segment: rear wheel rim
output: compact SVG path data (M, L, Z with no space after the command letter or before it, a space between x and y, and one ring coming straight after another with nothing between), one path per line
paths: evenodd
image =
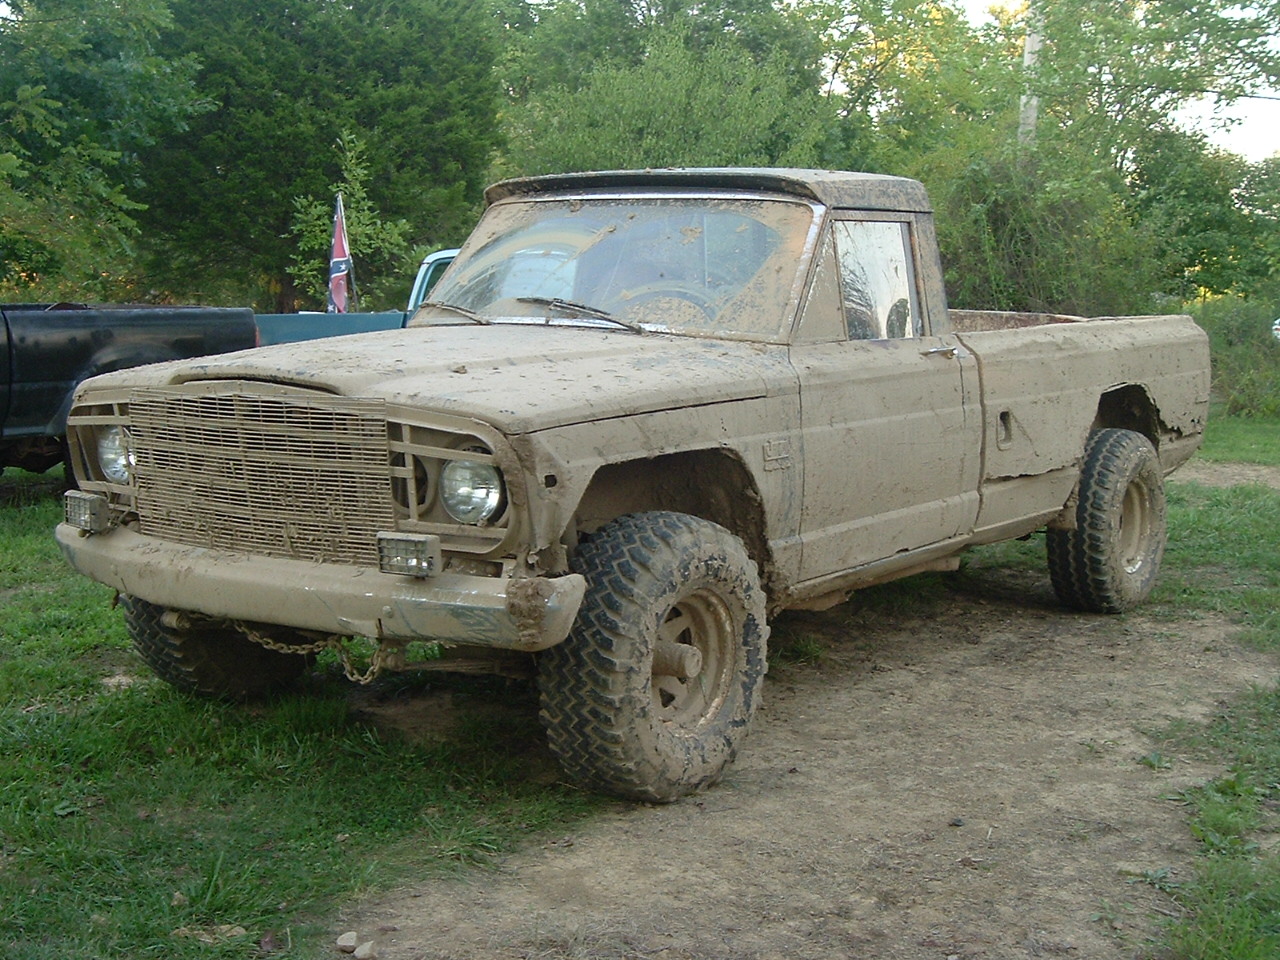
M1147 485L1140 480L1134 480L1126 487L1121 506L1118 543L1121 562L1124 570L1130 574L1136 574L1142 570L1150 555L1153 527Z

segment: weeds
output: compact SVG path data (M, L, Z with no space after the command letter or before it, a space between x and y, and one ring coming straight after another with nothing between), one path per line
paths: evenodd
M1168 769L1172 766L1172 762L1156 750L1136 759L1138 763L1153 770L1163 770Z
M778 629L772 634L770 657L772 661L794 664L813 664L820 661L826 649L821 639L810 633Z
M1280 418L1280 342L1271 334L1271 325L1277 314L1276 304L1265 299L1251 300L1222 296L1199 304L1193 308L1195 319L1209 334L1214 370L1214 391L1227 415L1252 418Z
M1280 859L1259 839L1280 830L1280 688L1254 689L1205 726L1180 723L1166 731L1165 741L1228 764L1228 774L1181 795L1191 811L1188 827L1204 853L1191 880L1171 891L1186 914L1163 931L1161 956L1174 960L1262 960L1280 956ZM1239 638L1263 650L1280 648L1280 494L1254 485L1220 491L1175 483L1170 489L1170 518L1174 527L1156 607L1167 612L1203 610L1227 616L1242 627ZM1257 419L1212 422L1207 445L1209 455L1275 465L1280 463L1276 424Z
M1130 912L1130 908L1121 904L1114 904L1104 898L1100 902L1098 910L1091 914L1089 918L1091 922L1099 924L1108 936L1116 937L1120 936L1123 929L1125 916Z
M1143 871L1134 875L1129 878L1128 883L1144 883L1155 889L1167 894L1172 894L1182 887L1181 883L1172 879L1172 872L1170 868L1164 867L1151 870Z

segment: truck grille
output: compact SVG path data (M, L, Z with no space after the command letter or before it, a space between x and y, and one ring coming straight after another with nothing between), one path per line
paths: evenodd
M135 456L136 508L143 533L174 542L295 559L377 566L376 531L394 529L387 420L383 401L314 394L198 393L141 389L131 396L129 414Z

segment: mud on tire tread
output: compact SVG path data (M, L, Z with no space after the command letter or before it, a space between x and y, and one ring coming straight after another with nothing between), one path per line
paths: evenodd
M305 672L311 658L269 650L253 642L232 628L194 625L189 629L175 629L162 621L166 608L130 596L121 596L126 626L136 648L149 666L164 681L184 692L228 700L254 699L286 686Z
M1155 448L1146 437L1133 431L1107 428L1089 434L1079 485L1075 530L1049 530L1047 537L1048 566L1055 593L1065 605L1088 612L1121 613L1143 601L1154 587L1167 537L1166 505L1161 468Z
M677 513L657 512L624 516L609 523L578 548L572 567L588 579L587 594L569 638L539 655L541 714L551 748L569 777L586 787L649 802L669 802L714 783L733 759L757 707L766 666L767 627L764 596L755 566L740 539L712 522ZM710 610L727 629L704 631L718 650L702 660L703 670L688 681L700 684L690 714L663 718L662 693L655 688L654 656L660 629L674 619L691 620ZM705 708L699 699L711 691Z

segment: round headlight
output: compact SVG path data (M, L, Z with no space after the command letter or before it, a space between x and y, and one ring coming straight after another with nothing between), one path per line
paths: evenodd
M503 502L504 494L501 475L497 468L489 464L466 460L452 460L444 467L440 476L440 498L449 515L460 523L479 524L493 517L499 510Z
M128 434L121 426L111 425L102 429L97 438L97 452L99 465L105 478L112 482L122 484L130 482L132 468L136 462L130 446Z

